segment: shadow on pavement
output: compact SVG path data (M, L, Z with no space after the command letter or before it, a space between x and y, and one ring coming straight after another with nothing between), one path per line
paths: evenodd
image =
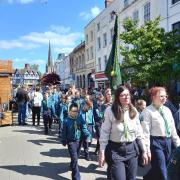
M68 179L61 176L59 174L67 172L67 169L69 169L69 164L67 163L56 163L42 162L44 163L40 163L40 166L36 166L18 165L4 166L0 166L0 168L1 168L14 171L25 175L33 175L45 177L49 178L53 180L68 180Z
M30 142L35 144L38 145L42 146L44 144L60 144L60 140L58 143L58 141L54 141L50 140L41 139L39 140L27 140L27 142Z
M23 133L34 134L43 135L44 133L43 128L42 130L38 130L34 129L35 130L13 130L13 132L19 132Z
M26 175L33 175L45 177L49 178L53 180L67 180L67 178L61 176L60 174L66 173L66 172L70 171L69 164L70 163L55 163L44 162L40 163L40 166L35 166L19 165L1 166L0 167L0 168L9 170ZM80 173L87 173L104 174L105 176L105 172L97 170L96 171L97 166L93 164L91 164L87 167L79 166Z
M39 154L41 154L45 156L54 157L62 157L66 158L69 157L69 153L67 149L50 149L50 151L46 152L42 152Z

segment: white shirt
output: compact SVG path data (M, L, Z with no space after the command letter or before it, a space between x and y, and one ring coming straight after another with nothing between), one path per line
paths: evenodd
M43 99L43 95L39 92L35 92L33 96L34 98L33 97L34 101L34 104L32 104L36 107L41 107L41 103Z
M145 140L142 128L140 124L140 120L138 118L138 113L137 115L134 119L130 119L129 114L129 110L125 111L124 115L124 119L126 119L126 121L128 128L128 137L126 140L124 133L124 126L122 121L120 121L116 120L111 109L111 107L107 107L105 111L104 117L104 121L101 128L101 132L99 142L100 140L100 150L105 150L106 145L108 144L108 140L110 140L114 142L132 142L136 140L136 138L138 139L140 144L143 151L146 151Z
M152 105L150 105L143 110L142 115L142 119L141 123L145 137L148 150L150 153L150 136L156 136L165 137L166 135L165 125L164 120L162 116L156 108ZM162 106L162 109L166 118L170 132L170 137L172 137L173 142L176 147L180 145L180 140L178 136L176 131L173 117L171 112L170 109L165 106Z

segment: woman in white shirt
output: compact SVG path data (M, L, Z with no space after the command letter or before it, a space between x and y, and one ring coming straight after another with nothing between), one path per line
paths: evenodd
M167 94L165 88L161 87L153 87L150 91L151 98L152 102L152 104L144 109L142 113L142 120L141 124L143 128L144 136L145 134L147 148L148 152L149 161L151 161L151 169L144 178L146 180L167 180L167 168L166 166L169 160L171 153L171 143L173 142L175 146L176 147L180 145L180 140L178 136L176 131L173 117L171 112L170 109L163 105L166 102L167 98Z
M106 159L106 161L108 166L107 171L107 179L112 180L135 180L136 178L138 163L137 159L138 155L138 148L136 143L136 139L138 139L140 145L143 152L143 160L145 165L147 162L146 148L145 144L144 139L142 128L139 120L137 111L131 103L129 90L125 86L120 86L116 91L115 95L115 99L112 105L106 109L104 117L104 121L102 125L100 139L100 145L99 164L102 168Z

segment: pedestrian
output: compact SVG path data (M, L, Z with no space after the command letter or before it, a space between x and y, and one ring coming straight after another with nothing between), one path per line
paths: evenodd
M44 125L44 133L47 134L48 134L49 129L51 129L53 118L54 113L53 108L53 104L50 98L49 97L49 92L45 92L43 101L42 102L42 114Z
M142 119L141 123L145 137L148 153L149 162L151 159L151 168L150 170L144 177L145 180L168 180L167 173L167 164L169 163L171 152L171 144L173 143L176 148L180 145L180 140L177 134L172 114L169 108L163 105L166 101L167 97L167 93L165 88L161 87L154 87L150 89L150 93L152 104L148 106L143 110L142 115L143 121Z
M145 109L146 105L146 101L142 99L138 99L136 103L136 107L139 114L139 120L142 121L142 111Z
M58 119L59 119L59 137L61 137L62 127L64 119L66 119L68 117L69 109L68 99L67 95L63 94L62 94L61 98L60 109L60 114L58 115L60 115Z
M138 139L141 146L143 162L145 165L147 162L147 155L143 132L138 118L137 111L133 105L132 105L130 97L131 97L129 90L125 86L120 86L115 93L115 98L113 104L106 109L104 116L104 121L101 128L100 141L99 166L102 167L106 159L107 165L107 180L135 180L136 178L138 163L138 146L135 139Z
M104 104L103 106L104 100L104 96L101 94L99 94L99 97L98 97L96 105L93 106L94 111L93 109L93 111L95 124L96 135L97 141L96 148L94 153L96 156L99 152L100 145L99 143L100 133L101 127L103 120L105 108Z
M106 89L104 97L104 103L103 104L105 107L106 108L112 105L112 98L111 89L107 88L109 89Z
M80 153L82 143L84 148L85 159L88 161L90 160L89 152L89 148L91 144L93 135L94 128L95 124L94 120L93 109L92 103L89 99L88 95L86 95L85 100L85 104L81 113L80 116L86 123L87 128L91 136L90 137L92 138L88 138L88 139L84 136L81 137L79 144L79 150L78 150Z
M62 143L64 146L68 145L68 149L71 160L70 166L72 171L72 180L80 180L80 174L78 164L78 153L79 141L82 135L86 137L87 139L90 135L89 132L87 129L85 121L82 120L78 114L78 105L74 103L72 103L69 108L69 114L67 118L63 121L62 138Z
M33 126L35 126L35 120L37 115L37 124L39 127L40 123L40 117L41 109L41 105L43 98L43 96L41 92L40 93L40 88L38 87L36 87L36 90L33 95L32 100L32 116Z
M80 96L80 92L78 91L75 92L75 97L72 101L72 103L76 103L78 106L79 113L81 113L83 108L84 103L84 99Z
M23 87L19 88L16 94L16 101L18 105L18 121L19 125L26 125L25 120L26 118L27 104L29 100L28 92L25 90L25 86L21 86Z

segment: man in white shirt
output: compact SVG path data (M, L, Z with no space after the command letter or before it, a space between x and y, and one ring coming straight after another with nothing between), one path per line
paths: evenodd
M35 126L35 120L37 114L37 125L41 124L40 123L40 119L41 105L43 98L43 96L40 92L40 88L38 87L36 87L36 92L34 92L33 97L32 110L32 114L33 126Z

